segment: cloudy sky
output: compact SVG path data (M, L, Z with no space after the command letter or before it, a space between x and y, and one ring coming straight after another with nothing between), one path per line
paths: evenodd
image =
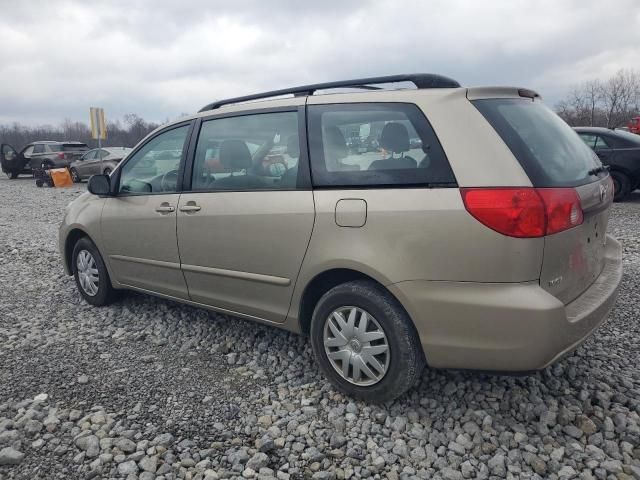
M315 82L398 73L433 72L451 76L464 85L518 85L537 89L551 105L558 101L572 85L591 78L605 78L621 68L640 68L640 0L561 0L365 0L277 1L255 0L150 0L76 1L0 0L0 123L56 124L66 118L88 122L88 106L103 106L109 118L119 118L132 111L153 122L174 118L184 112L193 112L214 99Z

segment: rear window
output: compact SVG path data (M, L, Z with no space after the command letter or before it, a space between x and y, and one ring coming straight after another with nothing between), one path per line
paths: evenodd
M64 149L64 151L81 151L88 150L88 146L85 144L63 144L62 146Z
M640 135L622 130L615 130L616 140L620 139L620 146L624 148L624 147L635 148L640 147Z
M573 129L541 102L524 99L481 99L472 102L493 127L515 156L529 177L533 185L539 187L576 186L592 182L597 177L591 176L587 172L601 164L594 152L584 143Z
M313 184L317 187L365 187L432 186L447 187L456 185L456 181L444 152L433 130L424 115L415 105L395 103L359 103L346 104L315 105L308 107L309 121L309 143Z

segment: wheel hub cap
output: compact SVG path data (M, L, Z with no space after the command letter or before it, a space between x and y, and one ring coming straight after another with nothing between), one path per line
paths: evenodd
M352 384L360 386L368 386L378 383L385 375L388 369L390 361L390 351L386 334L376 319L363 309L352 306L338 308L331 313L325 322L323 338L325 352L332 366L340 376Z
M90 296L94 296L98 293L99 279L99 275L96 262L92 254L86 250L82 250L78 253L76 264L79 284L83 291Z

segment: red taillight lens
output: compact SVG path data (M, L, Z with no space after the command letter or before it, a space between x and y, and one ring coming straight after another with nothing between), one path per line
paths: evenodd
M584 219L580 201L577 192L572 188L541 188L536 190L541 197L545 205L546 209L547 222L546 235L549 235L563 231L578 225L582 224Z
M504 235L521 238L532 238L553 234L581 224L583 220L583 214L578 196L575 190L571 188L525 188L460 188L463 201L468 212L486 226Z
M61 159L65 159L65 153L61 152L60 151L57 155L58 158Z

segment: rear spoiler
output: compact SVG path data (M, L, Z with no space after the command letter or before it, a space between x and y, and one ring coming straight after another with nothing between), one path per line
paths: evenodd
M508 87L472 87L467 89L467 93L466 95L469 100L473 100L493 98L518 98L542 99L538 93L529 89L514 87Z

